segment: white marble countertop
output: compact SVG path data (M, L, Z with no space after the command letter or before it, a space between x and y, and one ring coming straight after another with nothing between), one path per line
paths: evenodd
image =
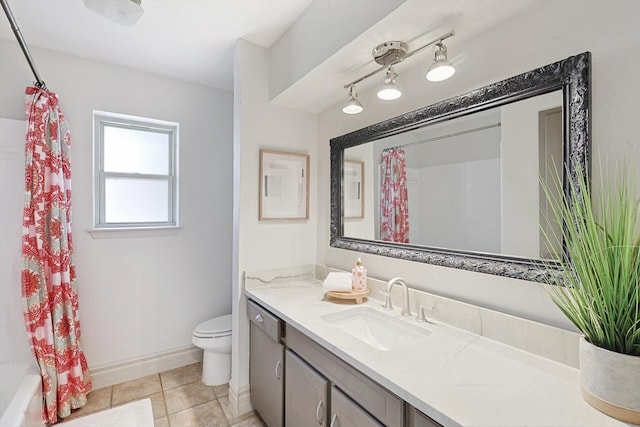
M629 425L604 415L587 404L580 396L579 370L444 324L423 324L401 316L398 308L391 312L384 311L378 299L369 299L362 305L337 304L324 299L321 281L305 276L281 281L266 281L258 286L247 286L245 294L324 347L444 426L510 426L568 426L585 427L624 426ZM415 326L429 329L432 334L388 351L377 350L320 317L325 315L356 308L366 306L398 318Z

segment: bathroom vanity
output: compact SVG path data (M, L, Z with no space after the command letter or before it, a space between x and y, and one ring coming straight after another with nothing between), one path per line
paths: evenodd
M381 426L404 427L404 401L336 356L291 325L282 323L285 331L281 343L274 334L266 340L264 330L277 323L280 328L280 320L251 299L248 303L248 311L251 324L251 351L250 366L252 402L269 427L284 425L289 426L330 426L377 427ZM438 425L433 422L424 426L434 426Z
M269 426L324 426L328 427L365 426L411 427L458 426L622 426L627 425L602 414L582 400L579 385L579 372L576 368L438 321L432 324L416 322L415 317L402 317L399 309L384 311L375 291L364 304L352 305L332 303L324 299L321 282L313 273L269 273L259 275L247 273L245 283L251 332L251 401ZM265 342L260 334L270 328L278 333ZM271 378L272 384L265 388L263 375ZM273 402L265 407L262 403L266 398Z

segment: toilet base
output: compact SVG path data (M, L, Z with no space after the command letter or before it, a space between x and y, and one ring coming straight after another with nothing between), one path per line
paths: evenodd
M214 386L228 384L230 380L231 370L231 355L229 354L217 353L204 351L203 360L202 383L208 386Z

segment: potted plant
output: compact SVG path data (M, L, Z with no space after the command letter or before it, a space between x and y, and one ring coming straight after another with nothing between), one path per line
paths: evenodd
M574 177L567 182L568 190L563 197L553 199L545 188L556 221L562 225L560 235L565 248L556 249L556 257L561 260L561 274L551 277L549 291L554 302L583 335L580 345L581 388L584 399L598 410L623 421L640 424L640 242L639 203L632 184L625 172L618 173L617 186L604 185L604 179L600 179L600 194L598 200L593 195L586 172L578 170Z

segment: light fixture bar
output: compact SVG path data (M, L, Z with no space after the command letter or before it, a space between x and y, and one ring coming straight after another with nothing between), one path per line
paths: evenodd
M404 59L406 59L412 56L437 43L447 39L448 38L455 35L455 32L456 31L452 30L447 33L439 38L428 43L408 53L407 54Z
M344 89L348 89L349 87L359 83L376 74L381 71L386 71L389 67L397 64L433 45L455 35L455 31L451 30L443 35L412 51L407 53L404 57L400 58L369 73L343 86Z

